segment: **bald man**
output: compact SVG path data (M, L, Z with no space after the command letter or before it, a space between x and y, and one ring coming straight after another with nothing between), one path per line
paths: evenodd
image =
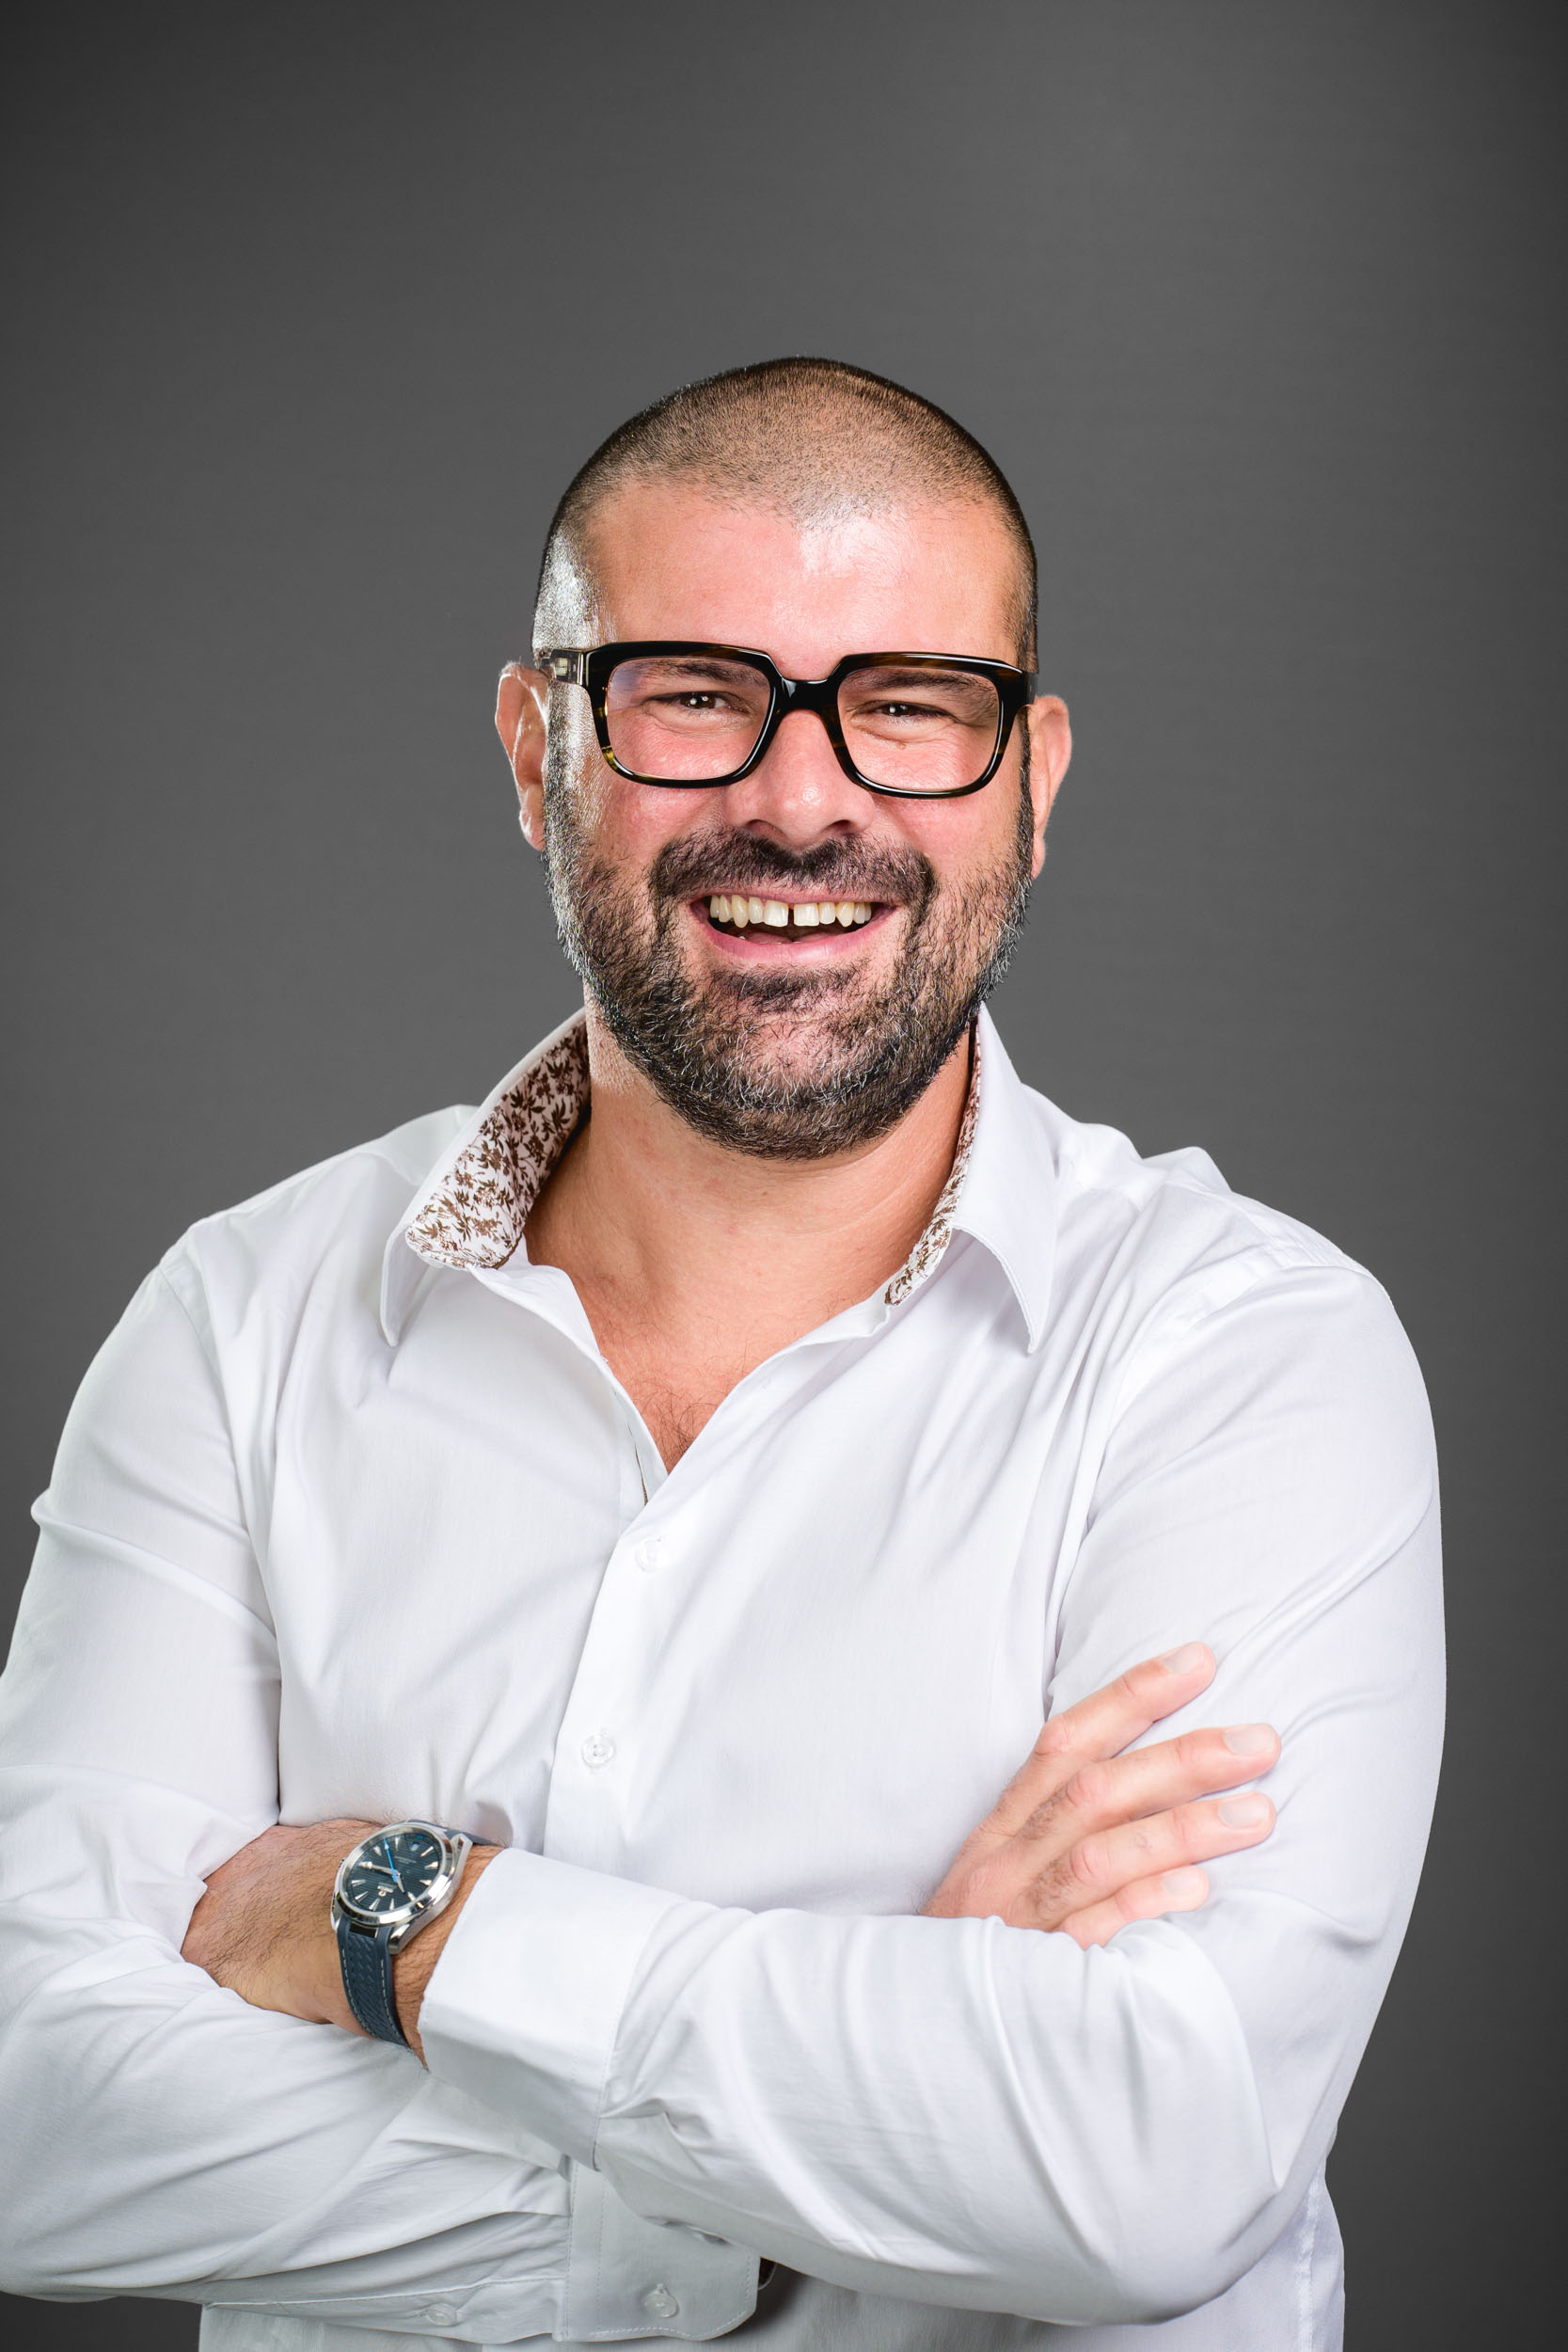
M974 438L919 397L836 362L778 361L687 388L621 428L570 485L547 539L530 657L502 672L497 724L585 1004L479 1107L426 1117L193 1229L148 1280L88 1375L63 1440L0 1706L0 2086L6 2282L36 2296L136 2292L200 2302L204 2352L361 2352L366 2344L743 2340L780 2352L1040 2347L1319 2352L1339 2344L1342 2264L1323 2165L1407 1921L1432 1806L1442 1707L1435 1471L1422 1384L1384 1293L1324 1240L1230 1190L1200 1152L1148 1158L1023 1087L984 1007L1015 943L1070 747L1066 707L1035 681L1035 551L1013 492Z

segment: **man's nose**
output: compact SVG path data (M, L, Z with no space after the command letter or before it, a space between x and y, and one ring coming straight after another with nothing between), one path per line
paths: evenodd
M765 756L752 774L727 788L727 814L734 824L749 826L796 847L825 837L861 832L870 821L874 796L844 772L837 760L821 718L815 712L796 709L784 719Z

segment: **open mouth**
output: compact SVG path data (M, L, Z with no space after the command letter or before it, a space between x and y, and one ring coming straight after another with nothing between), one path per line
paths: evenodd
M710 926L733 937L755 930L782 939L819 937L823 931L848 930L866 925L883 909L878 902L824 899L792 902L753 895L718 894L698 904L705 907Z

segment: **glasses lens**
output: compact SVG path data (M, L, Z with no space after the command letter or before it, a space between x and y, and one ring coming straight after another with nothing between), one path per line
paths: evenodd
M914 665L855 670L841 683L838 695L840 723L846 746L858 771L870 781L910 792L949 793L975 784L990 766L996 747L1001 715L1000 694L993 680L973 672Z
M770 690L767 676L750 665L705 655L634 658L616 664L606 691L606 712L610 744L617 765L636 777L692 783L729 776L745 764L762 731L769 708Z

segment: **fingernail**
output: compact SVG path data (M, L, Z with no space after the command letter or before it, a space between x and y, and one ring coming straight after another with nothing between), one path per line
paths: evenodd
M1259 1793L1248 1793L1221 1802L1217 1808L1218 1818L1227 1828L1249 1829L1259 1827L1270 1818L1269 1801Z
M1178 1675L1192 1671L1205 1661L1205 1652L1202 1644L1188 1643L1162 1655L1157 1661L1167 1672Z
M1265 1724L1253 1724L1229 1727L1223 1735L1225 1744L1234 1754L1252 1756L1272 1752L1276 1741L1273 1727Z
M1181 1867L1164 1873L1162 1883L1164 1891L1177 1902L1193 1903L1202 1899L1207 1891L1208 1883L1204 1871L1193 1867Z

